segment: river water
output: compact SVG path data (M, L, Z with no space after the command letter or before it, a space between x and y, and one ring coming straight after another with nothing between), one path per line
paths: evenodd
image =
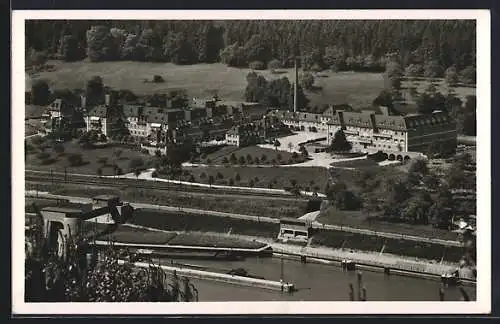
M205 280L191 280L198 290L200 301L349 301L349 283L353 284L356 293L356 274L352 272L343 272L340 267L329 264L302 263L292 260L283 260L283 268L284 280L294 284L298 290L292 294L258 288L227 284ZM367 290L367 300L372 301L439 301L439 290L441 283L437 281L393 275L387 276L383 273L363 271L363 284ZM225 270L224 272L237 268L243 268L253 275L262 277L266 279L279 281L281 273L281 258L250 258L242 261L187 260L175 260L173 262L210 267L207 271ZM445 287L445 300L454 301L460 301L461 295L457 287ZM471 299L475 301L476 295L475 287L464 287Z

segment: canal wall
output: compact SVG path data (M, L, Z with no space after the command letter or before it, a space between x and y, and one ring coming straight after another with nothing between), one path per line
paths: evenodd
M234 275L185 268L163 265L159 265L165 272L170 273L176 272L179 275L194 279L207 280L237 285L247 286L271 290L288 292L294 289L294 285L290 283L282 283L278 281L274 281ZM132 263L136 267L149 269L150 265L149 263L141 262ZM119 260L119 264L124 264L128 261Z

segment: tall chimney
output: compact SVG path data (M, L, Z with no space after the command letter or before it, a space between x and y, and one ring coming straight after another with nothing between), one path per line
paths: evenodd
M106 106L110 106L111 102L111 96L110 94L106 94L105 97L105 104Z
M81 106L82 108L86 108L86 97L85 95L81 95Z
M295 73L294 92L294 113L296 113L298 109L297 110L298 106L298 61L296 57L294 58L295 68Z

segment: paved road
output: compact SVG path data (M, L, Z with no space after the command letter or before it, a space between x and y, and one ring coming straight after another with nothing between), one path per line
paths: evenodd
M461 246L460 242L415 236L404 235L395 233L381 232L344 226L340 226L328 224L324 224L314 221L312 224L313 228L332 230L342 231L367 235L373 235L388 238L399 239L438 244L446 246ZM279 223L279 219L269 217L238 214L188 208L167 206L144 203L130 203L133 207L137 208L152 209L168 211L174 211L222 217L229 217L237 219L242 219L261 222ZM90 203L92 199L79 197L65 196L39 192L37 197L44 198L50 198L67 199L73 202L84 203ZM36 193L33 191L26 191L27 195L33 196Z

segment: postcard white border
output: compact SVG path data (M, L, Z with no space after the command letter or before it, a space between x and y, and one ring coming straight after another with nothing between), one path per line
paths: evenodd
M448 314L489 313L491 309L491 219L490 112L491 108L490 77L490 10L244 10L221 10L217 11L203 10L157 10L153 11L137 10L133 11L95 10L25 10L12 13L12 148L12 241L13 245L12 276L12 313L17 314L156 314L164 315L177 314ZM477 21L477 120L478 126L477 143L477 208L478 218L477 265L479 270L477 280L477 300L473 302L292 302L240 302L160 303L24 303L24 297L24 245L24 213L24 170L23 145L21 140L24 136L24 98L25 76L24 70L25 20L33 19L138 20L211 20L234 19L305 19L347 19L372 20L381 18L388 19L472 19Z

